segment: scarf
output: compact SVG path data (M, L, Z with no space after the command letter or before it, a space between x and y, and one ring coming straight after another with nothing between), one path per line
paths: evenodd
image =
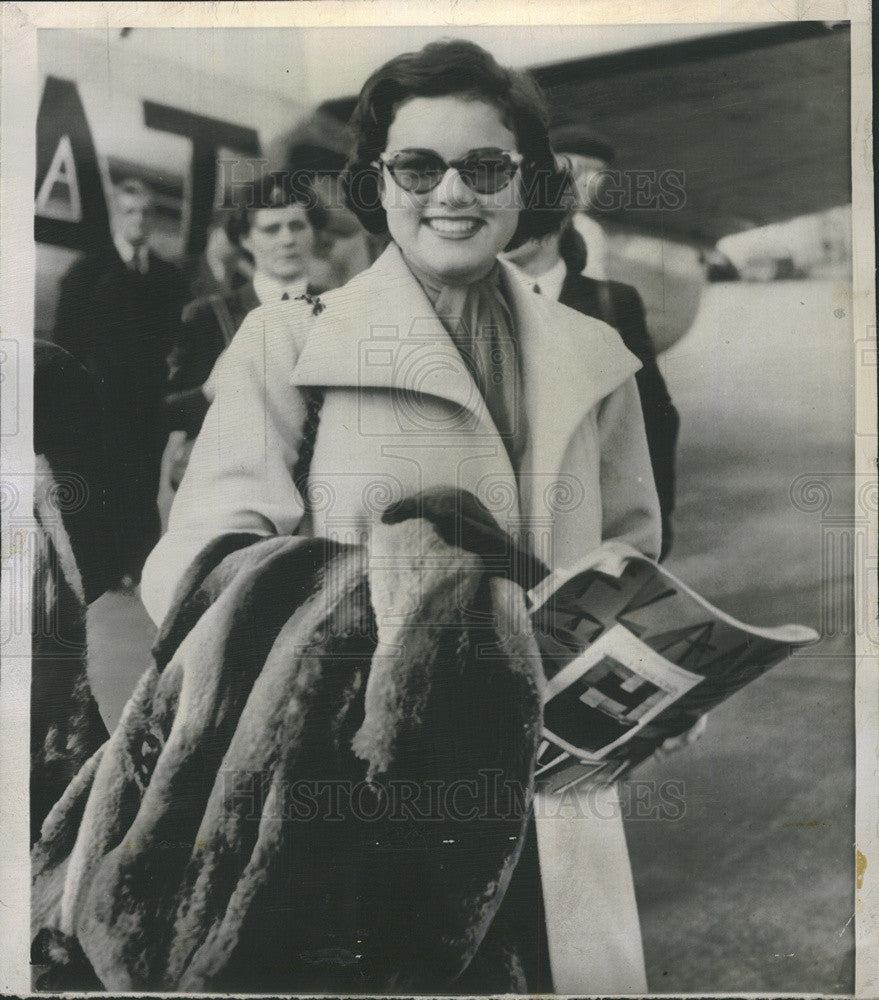
M528 431L522 399L522 381L519 349L513 315L500 287L500 269L496 263L487 276L467 285L453 286L443 284L406 261L409 267L430 300L438 317L455 344L486 405L487 409L506 448L514 471L518 474L528 438Z

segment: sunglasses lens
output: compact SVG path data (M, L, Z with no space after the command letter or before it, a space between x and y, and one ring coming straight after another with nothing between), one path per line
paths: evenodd
M427 193L438 185L446 170L446 164L438 157L433 157L428 154L420 153L402 153L393 158L388 166L396 182L407 191L418 193Z
M466 183L479 194L492 194L504 189L514 177L518 166L505 152L486 152L468 156L461 165L460 172Z

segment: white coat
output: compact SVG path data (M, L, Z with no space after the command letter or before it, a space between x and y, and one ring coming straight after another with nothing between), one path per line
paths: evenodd
M516 319L524 396L517 411L527 422L529 441L518 476L473 380L452 341L395 245L391 245L373 266L321 299L322 308L300 301L267 304L250 313L212 375L216 392L170 514L169 529L147 561L142 578L142 600L156 622L161 622L184 570L204 544L229 530L284 534L298 531L358 542L388 503L429 487L452 486L472 491L512 535L527 529L532 550L555 571L575 565L606 539L617 538L654 557L659 551L660 519L634 374L640 365L611 327L528 290L502 264L504 288ZM542 796L534 803L554 989L559 993L640 993L646 989L634 891L616 795L611 788L562 802ZM303 519L303 503L290 477L303 436L305 385L326 388L309 476L310 513Z

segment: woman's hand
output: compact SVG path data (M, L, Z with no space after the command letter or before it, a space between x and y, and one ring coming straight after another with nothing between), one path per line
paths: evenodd
M505 575L527 590L548 575L547 567L535 556L519 548L515 542L498 524L488 509L472 494L467 491L450 487L435 487L394 503L385 510L381 520L386 524L395 524L411 518L423 518L430 522L447 545L459 547L482 556L496 575Z

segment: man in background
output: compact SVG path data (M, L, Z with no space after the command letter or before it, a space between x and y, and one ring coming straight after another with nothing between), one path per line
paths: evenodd
M156 216L152 193L141 180L129 177L115 186L111 216L113 244L78 260L62 281L52 340L79 360L91 373L97 385L104 439L108 505L119 576L114 585L128 589L138 584L145 557L159 539L160 528L157 501L160 465L165 435L162 412L167 355L177 329L185 294L183 279L177 268L157 255L149 246Z
M234 291L253 278L252 265L245 258L240 249L231 242L226 231L227 213L215 212L207 231L205 248L189 266L189 290L191 300L200 299L215 294L221 294Z
M205 387L216 360L229 344L247 313L261 304L292 299L321 290L310 282L316 240L326 224L326 212L309 186L294 182L294 176L283 171L266 174L256 181L234 186L236 210L228 216L225 227L230 243L241 251L253 267L253 277L232 291L209 295L191 302L183 311L183 321L169 359L170 375L165 394L166 426L172 431L162 464L160 508L164 522L173 495L185 470L191 448L209 406L210 389Z
M679 418L657 365L654 347L646 327L644 307L636 288L620 282L599 280L582 274L587 262L586 244L569 217L561 231L530 241L504 255L518 270L519 277L535 292L547 295L576 310L605 322L616 329L627 347L643 364L636 376L643 412L647 439L662 518L662 546L660 559L668 554L672 541L672 515L675 497L675 453L679 424Z
M589 250L584 272L589 277L601 280L607 280L608 240L600 223L591 213L601 204L605 209L614 202L615 195L612 190L612 175L609 169L615 158L615 150L603 137L584 131L580 126L555 129L552 134L553 148L559 151L558 156L570 172L574 199L573 212L570 222L573 228L583 239Z

